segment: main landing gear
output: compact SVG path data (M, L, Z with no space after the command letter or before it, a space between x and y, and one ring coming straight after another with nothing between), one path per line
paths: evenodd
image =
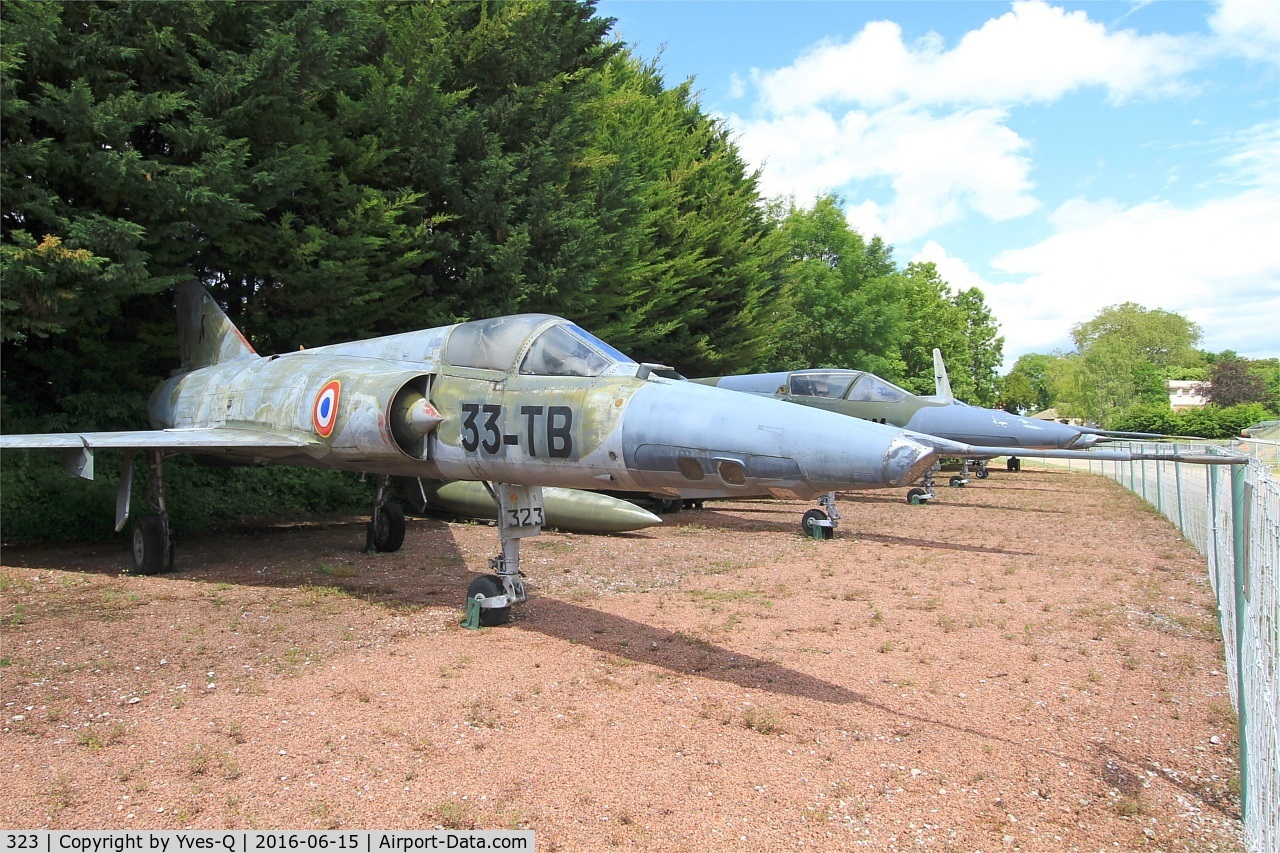
M400 505L389 501L391 492L389 475L380 475L377 480L371 517L366 527L366 551L394 552L399 550L403 544L406 529L404 510Z
M131 536L132 568L133 574L150 575L173 569L174 563L174 545L164 498L163 477L163 452L158 449L149 449L147 453L148 474L144 494L144 502L150 512L135 519ZM127 520L132 479L133 453L127 453L125 458L117 494L117 530L121 530Z
M822 509L810 509L803 514L801 521L801 529L805 534L815 539L832 539L840 518L840 514L837 508L835 500L835 492L828 492L817 499Z
M505 624L511 620L511 605L525 601L528 597L519 568L519 545L522 538L540 534L544 518L542 487L496 483L487 485L499 506L498 521L501 553L490 560L489 565L494 574L477 577L468 585L465 618L462 623L463 627L474 629Z

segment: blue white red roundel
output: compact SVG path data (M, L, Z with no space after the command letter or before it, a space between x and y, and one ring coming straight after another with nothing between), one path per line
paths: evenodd
M332 380L323 387L317 395L313 407L313 424L318 434L323 437L329 437L335 427L341 387L339 380Z

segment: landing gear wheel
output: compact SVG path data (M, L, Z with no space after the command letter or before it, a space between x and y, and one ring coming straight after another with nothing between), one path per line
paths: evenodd
M916 487L909 490L906 497L906 501L912 505L919 505L925 502L928 493L924 489Z
M962 476L957 475L951 477L949 481L949 485L954 488L960 488L964 486L966 481Z
M989 476L989 472L985 466L976 469L975 474L978 479L987 479Z
M1010 472L1020 472L1021 468L1021 460L1017 457L1010 457L1006 463L1006 469Z
M486 575L475 578L467 587L467 599L472 599L481 594L486 598L502 595L506 592L502 580L495 575ZM509 606L500 608L480 608L480 626L489 627L507 624L511 619L511 608Z
M802 532L807 536L814 537L814 532L815 522L824 521L828 520L828 516L823 510L817 509L811 509L802 514L801 525Z
M152 575L163 571L172 565L172 547L168 539L166 525L159 515L143 515L135 521L132 532L132 557L133 573L141 575Z
M393 552L401 549L405 536L405 515L403 510L398 504L390 503L385 503L370 522L370 538L373 549L379 552Z
M660 514L669 514L678 512L682 510L685 502L679 498L670 499L664 498L658 500L657 509Z

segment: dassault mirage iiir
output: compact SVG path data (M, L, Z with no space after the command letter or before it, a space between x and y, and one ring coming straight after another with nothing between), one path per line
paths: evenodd
M147 407L152 430L0 436L0 448L61 448L64 465L72 475L93 478L95 450L124 450L125 460L117 496L117 530L128 520L134 454L146 457L145 514L135 520L131 538L134 570L148 574L172 567L174 555L164 491L163 462L177 453L196 454L235 464L281 464L336 469L377 475L368 542L376 550L395 551L405 536L404 512L390 497L391 476L487 482L499 506L500 555L489 561L493 574L475 578L467 592L469 607L478 602L477 622L497 625L510 619L510 606L527 598L519 567L519 539L539 533L545 520L542 486L678 495L684 486L709 487L726 496L772 495L806 500L848 489L895 487L913 482L933 463L935 452L899 429L657 376L655 365L639 364L567 320L542 313L508 316L265 357L259 356L210 295L195 281L176 288L181 368L153 392Z

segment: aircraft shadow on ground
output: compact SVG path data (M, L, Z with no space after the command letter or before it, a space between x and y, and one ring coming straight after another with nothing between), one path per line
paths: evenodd
M190 554L185 566L180 555L178 570L155 577L178 581L295 589L304 584L335 586L356 597L391 609L414 609L426 606L459 606L469 580L477 575L466 566L451 526L433 519L410 519L407 541L411 546L425 537L430 565L417 568L387 565L373 578L338 578L270 565L269 553L327 552L329 556L362 555L364 521L349 518L279 523L248 522L190 537L183 542ZM1000 734L895 708L869 694L691 636L543 594L537 594L518 609L513 624L483 630L475 635L478 649L490 632L529 631L688 677L714 680L764 692L837 705L858 705L897 717L986 740L1024 746ZM130 560L127 552L115 542L69 546L6 547L3 562L6 567L120 576ZM362 570L383 560L374 554L357 561ZM1059 758L1088 762L1089 758L1055 753Z

